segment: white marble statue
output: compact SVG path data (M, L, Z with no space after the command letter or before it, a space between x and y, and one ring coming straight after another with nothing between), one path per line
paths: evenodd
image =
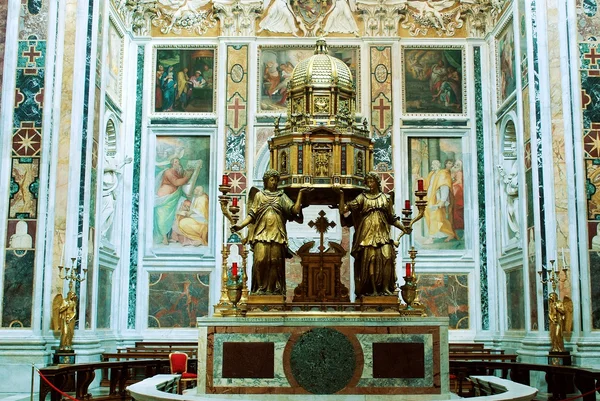
M518 166L516 160L512 164L508 174L503 167L499 165L497 166L507 197L506 207L508 228L515 235L517 239L520 238L520 226L518 204L519 194L518 171Z
M353 15L356 10L356 4L354 0L336 0L331 10L329 11L329 15L325 23L323 30L325 34L329 34L330 32L351 33L358 37L359 33L359 30Z
M270 8L267 10L270 0L264 0L263 5L263 9L266 15L259 24L259 32L266 30L273 32L291 33L298 37L299 30L295 23L296 19L286 0L274 0Z
M100 223L101 231L101 237L104 239L110 240L110 236L109 234L113 224L115 209L116 209L117 191L122 168L133 161L131 157L126 157L120 164L115 157L106 157L105 159L102 182L102 207Z

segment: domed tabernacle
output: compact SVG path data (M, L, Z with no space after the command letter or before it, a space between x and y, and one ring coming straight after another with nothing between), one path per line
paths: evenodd
M354 91L354 84L352 74L349 67L342 61L329 55L325 41L321 39L316 44L315 55L298 63L293 71L290 89L293 90L297 88L307 86L328 88L332 86L345 89L349 91Z
M281 174L280 185L292 198L302 186L312 186L318 189L310 195L312 204L336 204L339 195L333 187L339 187L350 195L354 195L364 190L364 176L373 166L373 145L369 135L367 120L357 121L355 116L356 93L350 69L344 62L328 54L326 43L323 39L318 39L313 56L298 63L293 72L288 88L288 116L284 127L280 127L278 117L275 121L275 136L269 141L272 167L277 169Z

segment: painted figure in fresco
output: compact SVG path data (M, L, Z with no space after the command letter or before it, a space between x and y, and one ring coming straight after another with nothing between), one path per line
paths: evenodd
M197 186L194 190L192 202L186 200L182 205L182 209L178 214L173 231L179 236L183 236L184 238L175 239L184 245L203 246L208 246L208 231L209 203L208 196L204 191L203 186Z
M164 68L163 65L159 64L157 68L155 82L155 110L162 110L163 95L162 86L162 81L164 72Z
M154 210L154 234L155 242L161 242L165 245L169 245L168 235L171 230L176 217L176 214L184 195L181 187L189 181L194 170L185 170L182 166L179 158L172 158L170 167L159 174L156 181L158 184L155 201Z
M266 11L271 0L263 0L263 8L266 12L266 15L259 24L259 33L265 30L276 32L291 33L297 36L299 30L296 26L295 21L295 17L286 0L274 0L268 11Z
M206 82L206 86L210 88L214 87L213 86L213 71L211 67L207 64L204 64L202 72L202 74Z
M284 63L280 65L281 73L281 80L275 88L274 94L278 92L281 94L281 99L277 103L280 105L284 105L287 99L288 94L287 91L287 85L291 79L294 67L292 63L288 61L288 62Z
M441 169L441 164L439 160L433 160L431 166L432 170L424 182L427 188L427 206L424 213L426 224L428 228L428 237L425 243L429 245L433 243L434 238L445 238L445 243L458 237L452 226L450 213L451 207L451 201L452 181L449 169Z
M69 291L66 298L63 298L62 294L57 294L53 301L52 330L60 330L60 341L59 350L71 350L73 340L75 325L76 310L78 298L73 291Z
M358 27L354 18L353 13L356 9L356 5L354 0L336 0L325 23L323 30L325 34L329 34L330 32L351 33L358 37L359 34Z
M177 73L177 92L176 99L179 103L179 107L183 110L187 103L187 83L189 79L188 68L184 68Z
M556 292L552 292L549 296L548 303L548 309L549 325L551 344L551 352L564 352L564 343L563 332L565 324L566 311L563 302L558 299Z
M392 225L402 230L400 220L394 215L392 199L381 191L381 180L378 174L374 172L368 172L365 181L368 190L359 195L353 200L346 203L344 197L344 193L340 190L339 208L342 221L351 221L355 231L351 254L354 258L355 293L357 298L363 296L393 295L396 284L395 260L396 252L390 234Z
M249 225L248 241L252 247L253 255L251 294L285 295L286 291L285 270L285 259L293 256L288 247L288 240L285 222L294 220L301 223L302 217L301 211L303 195L312 188L302 188L299 192L298 197L294 203L283 191L277 189L280 176L278 170L270 169L263 174L264 190L253 188L250 192L247 217L240 223L232 226L230 231L237 232Z
M277 62L275 60L271 60L266 63L265 70L263 76L264 81L266 85L266 92L270 99L277 91L281 80Z
M120 164L115 157L105 157L105 162L102 179L102 200L101 223L101 237L110 240L110 236L109 234L113 225L114 213L115 213L117 197L117 191L122 168L127 164L131 163L133 159L130 157L126 157Z
M514 40L512 34L512 30L508 30L505 36L500 56L500 61L501 85L500 89L501 93L501 100L505 100L508 95L510 95L515 88L516 84L515 80L513 63L514 57Z
M163 100L162 111L172 111L174 105L176 93L177 83L174 79L173 71L174 67L170 65L167 70L163 76L162 88L163 92Z
M454 163L451 169L452 187L454 205L453 206L453 217L452 221L454 230L464 229L464 200L463 167L462 159L457 159Z
M25 220L21 220L17 222L15 229L15 233L10 236L9 241L9 247L15 249L29 249L33 248L33 240L30 234L28 234L28 224Z

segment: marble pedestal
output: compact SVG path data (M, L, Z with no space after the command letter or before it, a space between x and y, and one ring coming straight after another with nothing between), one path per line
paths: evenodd
M422 399L437 399L449 396L448 331L448 318L377 317L359 313L322 314L275 317L247 317L199 318L198 394L256 394L305 395L309 394L366 395L431 395Z

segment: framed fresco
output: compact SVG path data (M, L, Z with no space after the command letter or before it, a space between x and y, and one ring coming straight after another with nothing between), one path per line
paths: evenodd
M498 108L516 91L516 62L514 36L514 32L512 20L510 20L502 29L497 38L496 47L496 60L497 82Z
M260 46L258 61L258 113L285 113L287 109L287 84L291 78L294 67L301 61L314 55L314 46L283 46ZM356 105L360 104L360 95L359 91L360 85L360 63L359 48L352 46L328 46L330 55L343 60L350 69L357 89L356 96Z
M202 316L207 316L209 312L210 272L160 272L150 271L148 275L148 329L175 328L196 328L196 318Z
M404 80L403 91L403 114L420 116L434 114L442 116L461 116L466 115L466 86L464 77L465 67L465 60L464 47L460 46L404 46L403 50L402 75Z
M210 171L215 171L211 166L215 163L211 158L211 137L207 135L171 135L157 135L154 142L153 159L149 160L149 168L154 177L154 184L147 193L151 192L152 206L147 225L151 227L152 249L157 253L209 253L214 239L214 210L210 210L216 203L209 200L216 195L212 189Z
M216 46L179 46L165 46L155 47L153 61L154 71L153 75L155 92L152 102L153 113L214 113L216 98L216 60L215 56Z
M424 188L428 193L426 197L427 203L424 217L414 225L411 237L415 247L420 250L465 250L465 232L468 232L468 220L465 215L465 211L470 206L464 204L468 198L464 178L471 175L463 173L469 156L463 151L463 137L408 137L409 145L408 170L411 174L409 182L409 192L413 198L410 203L414 204L414 192L417 187L417 181L422 178L424 182ZM467 182L467 186L473 183Z
M122 73L123 45L123 33L119 30L111 19L108 25L108 45L106 53L107 70L106 81L106 92L109 96L117 105L121 105L122 83L121 77Z

